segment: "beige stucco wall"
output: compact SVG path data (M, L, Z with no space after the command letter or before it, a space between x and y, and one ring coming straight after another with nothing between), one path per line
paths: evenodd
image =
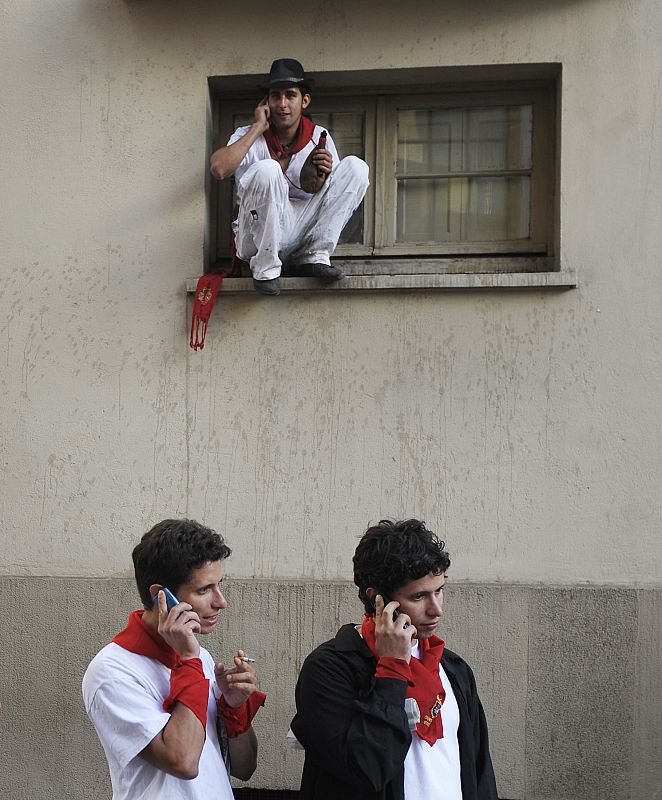
M413 8L394 2L253 3L247 11L223 2L8 0L0 3L0 96L2 217L0 247L0 436L2 544L0 562L5 609L19 586L19 620L0 634L9 664L0 677L0 732L29 751L25 712L9 675L26 668L28 691L57 675L10 662L15 653L39 653L43 617L62 627L72 610L71 590L129 576L129 551L142 531L167 514L195 516L225 533L234 550L229 575L270 587L283 581L347 581L356 537L369 521L384 516L418 515L443 532L453 556L451 580L524 592L547 586L597 585L606 604L624 589L660 588L662 569L660 526L661 426L660 138L661 8L657 1L420 2ZM569 292L390 294L221 298L203 353L189 351L184 280L202 271L207 75L265 72L272 58L292 54L316 70L561 61L561 262L579 273L579 287ZM622 607L623 630L650 632L634 673L642 687L623 748L639 753L660 723L661 691L651 668L662 639L655 603L641 609L633 600ZM499 744L497 769L513 799L575 798L551 779L555 748L538 735L536 757L514 746L525 762L514 769ZM124 609L73 602L77 613L70 640L76 668L123 619ZM628 760L620 797L649 800L662 785L662 778ZM478 674L507 674L522 654L505 648L494 663L477 650ZM0 759L0 776L18 799L41 796L31 781L16 795L21 764ZM273 758L288 709L284 687L266 748ZM584 670L602 644L576 638L574 668ZM43 577L48 578L50 605L23 611ZM611 735L599 725L589 762L597 765ZM237 604L232 610L250 630L258 623L256 608ZM76 797L62 774L42 796ZM497 706L521 727L532 705ZM58 737L44 736L45 765L59 759ZM109 796L102 762L93 766L99 797ZM273 629L274 640L291 641L290 616ZM77 677L67 681L67 708L78 708ZM606 796L598 779L581 791L581 798ZM312 618L310 644L326 636L327 626ZM571 607L583 626L594 612L579 601ZM529 674L533 700L547 695ZM278 784L295 785L294 766ZM490 605L487 625L500 613Z

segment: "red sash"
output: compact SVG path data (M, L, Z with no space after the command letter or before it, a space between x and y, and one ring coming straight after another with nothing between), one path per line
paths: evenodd
M419 640L419 658L412 656L409 663L411 679L407 681L407 697L416 699L421 715L421 720L416 727L416 734L432 746L438 739L443 738L443 727L441 709L446 695L441 682L439 667L445 644L439 637L432 636ZM373 654L379 658L376 649L374 617L366 614L361 627L361 634ZM406 679L400 670L390 670L391 676ZM397 658L388 661L399 661ZM393 672L401 672L395 676Z
M207 712L209 696L209 680L205 677L202 662L199 658L181 659L180 655L164 641L161 636L150 628L142 619L144 611L140 610L131 613L126 627L111 640L128 651L157 660L171 670L170 681L170 693L163 703L164 710L170 712L176 701L180 702L193 712L206 730Z
M189 345L194 350L203 349L209 320L224 278L228 275L224 272L202 274L197 283L194 298Z

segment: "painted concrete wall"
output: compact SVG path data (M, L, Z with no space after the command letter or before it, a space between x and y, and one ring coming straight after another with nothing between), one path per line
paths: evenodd
M110 796L103 759L81 714L77 686L85 662L123 623L132 604L128 553L141 533L165 515L193 516L223 531L235 552L227 567L240 597L226 624L262 630L263 598L280 591L297 613L274 620L260 641L266 665L295 641L311 647L357 610L347 583L355 541L370 519L417 514L444 534L454 559L450 578L460 585L459 617L449 613L449 643L474 661L496 737L495 760L504 797L531 800L620 797L647 800L662 792L662 776L654 761L662 714L659 678L662 547L660 524L662 350L659 270L661 7L655 0L419 2L414 10L394 2L253 3L248 15L223 2L4 0L0 4L0 87L2 219L0 246L0 434L3 608L15 611L2 631L0 780L5 798ZM185 278L202 270L207 76L259 72L285 54L319 70L536 62L562 62L561 261L579 273L579 288L569 292L356 295L223 298L202 354L188 350ZM281 728L289 722L293 676L265 667L265 689L275 682L275 702L263 724L265 763L252 785L294 786L300 766L280 752ZM595 685L563 708L559 735L553 729L569 673ZM321 595L338 608L310 618L306 580L319 583ZM486 647L506 610L514 615L508 646ZM72 766L71 741L85 752L87 783ZM620 685L616 717L600 693ZM44 754L28 767L20 754L33 753L36 737ZM99 603L100 590L110 586L114 600Z
M501 797L534 800L621 800L627 798L651 800L659 795L662 736L662 643L652 635L662 614L662 590L621 587L559 587L461 583L449 585L443 636L472 663L489 724L491 745ZM0 578L0 599L3 608L39 606L26 637L24 616L6 615L0 652L0 684L5 702L0 729L0 792L10 800L111 798L104 754L79 700L79 680L91 657L111 638L136 601L132 580L21 578ZM354 586L344 582L306 582L235 580L227 586L231 610L222 616L221 629L203 641L220 658L227 658L240 645L256 658L269 701L254 720L260 743L259 767L250 785L274 789L298 787L304 754L288 749L284 738L294 711L294 683L303 659L316 644L332 636L341 623L359 618Z

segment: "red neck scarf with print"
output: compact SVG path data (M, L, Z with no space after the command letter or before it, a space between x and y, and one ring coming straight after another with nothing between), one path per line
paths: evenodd
M131 612L126 628L116 635L112 641L128 651L157 660L170 670L170 692L163 702L164 711L171 712L175 703L180 702L187 707L196 715L206 732L208 702L209 698L209 681L205 676L201 658L182 659L178 653L165 642L161 636L147 625L142 618L144 610Z
M149 627L142 619L144 613L143 609L132 612L129 616L127 626L113 638L113 642L131 652L157 660L170 669L177 665L181 660L179 654L165 642L163 638Z
M198 280L195 292L191 323L189 346L196 351L203 349L209 320L224 278L228 275L223 271L203 274Z
M443 727L441 711L445 695L440 676L439 667L445 644L441 638L433 635L428 638L419 639L419 659L412 655L409 665L414 685L408 683L406 697L416 699L422 719L416 726L416 734L432 746L438 739L443 738ZM361 628L361 635L374 655L379 658L376 649L374 618L366 613Z
M312 139L315 128L315 125L309 117L302 116L297 131L296 135L292 143L288 145L283 145L280 141L278 135L272 125L265 131L263 135L268 147L270 154L277 160L281 160L294 154L302 150Z

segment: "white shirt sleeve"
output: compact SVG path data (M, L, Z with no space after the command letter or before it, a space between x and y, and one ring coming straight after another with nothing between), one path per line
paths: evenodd
M123 659L124 663L112 657L112 651L108 658L94 667L92 672L88 669L83 686L86 709L108 756L123 768L148 745L165 726L171 717L163 708L163 701L169 692L169 670L162 665L147 659L141 659L147 669L132 669L131 661L143 658L129 653Z
M252 145L244 157L235 171L234 176L237 182L241 184L241 178L248 168L259 160L269 159L270 155L264 137L260 136ZM249 131L251 126L244 126L236 129L228 141L227 146L233 144Z

